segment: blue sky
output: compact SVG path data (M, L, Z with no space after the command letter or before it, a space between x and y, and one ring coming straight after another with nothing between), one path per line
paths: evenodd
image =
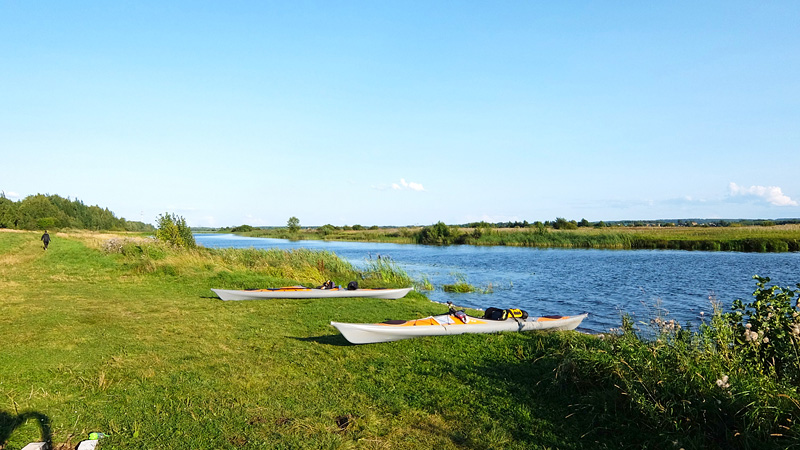
M304 225L405 225L486 221L575 219L778 218L800 217L800 5L795 1L753 2L311 1L38 2L0 1L0 189L14 201L36 193L56 194L111 209L119 217L152 223L164 211L182 215L191 226L283 225L294 215Z

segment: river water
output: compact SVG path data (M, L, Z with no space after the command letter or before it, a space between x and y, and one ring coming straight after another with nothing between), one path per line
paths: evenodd
M405 244L316 241L292 241L279 239L243 237L230 234L195 234L197 243L208 248L304 248L330 251L357 266L362 265L371 258L389 257L416 280L428 279L436 290L423 292L433 301L480 309L518 307L534 315L590 313L580 329L590 332L604 332L620 325L621 312L631 314L637 322L649 322L658 312L683 324L692 323L695 327L711 314L712 308L709 297L714 296L726 311L736 298L749 302L756 287L753 275L770 277L773 284L795 288L800 281L800 253L756 253L644 250L545 249L495 246L491 247L459 245L442 247ZM444 292L441 286L463 280L483 290L492 289L487 293L456 294ZM334 280L343 284L350 280Z

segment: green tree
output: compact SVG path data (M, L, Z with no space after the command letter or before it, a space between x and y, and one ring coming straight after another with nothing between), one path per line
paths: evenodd
M41 219L51 219L55 224L55 219L59 214L59 210L50 200L47 196L38 193L37 195L29 196L22 200L19 207L20 220L18 226L19 228L32 230L40 228L39 221ZM59 223L58 226L63 225ZM48 220L47 223L51 222Z
M0 196L0 228L16 228L19 219L18 212L18 204L5 197L4 192Z
M157 239L171 244L178 247L195 248L196 244L194 237L184 218L170 213L166 213L159 216L157 220L157 229L155 234Z
M31 195L18 202L13 202L5 197L4 193L0 192L0 228L34 229L71 227L80 229L105 230L151 231L156 230L152 225L139 222L129 222L122 218L117 218L110 210L96 206L88 206L79 200L73 200L56 195L43 194Z
M287 227L290 233L298 233L300 229L300 222L298 218L294 216L293 216L288 219L287 223Z

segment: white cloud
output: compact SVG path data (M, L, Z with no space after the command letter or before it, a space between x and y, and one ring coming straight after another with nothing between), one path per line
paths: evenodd
M11 191L5 192L4 190L4 194L7 199L12 200L19 200L21 197L19 193Z
M783 193L780 187L774 186L752 186L748 187L740 186L732 182L729 185L730 196L749 196L761 198L773 205L778 206L798 206L798 202L792 199Z
M402 178L400 180L400 184L394 183L392 184L392 188L396 190L405 190L424 191L424 187L421 184L413 182L408 182Z

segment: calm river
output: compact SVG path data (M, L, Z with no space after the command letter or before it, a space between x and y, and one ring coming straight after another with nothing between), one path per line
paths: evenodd
M309 249L330 251L357 266L372 258L389 257L416 280L428 279L435 287L435 291L423 292L433 301L483 309L491 306L503 308L518 307L533 315L591 313L580 328L592 332L602 332L620 325L620 312L630 313L638 321L648 321L655 316L657 304L671 318L683 324L690 322L696 325L711 312L710 295L717 296L726 311L736 298L749 302L756 287L753 275L770 277L775 285L795 287L800 281L800 253L750 253L649 250L542 249L514 247L447 246L441 247L405 244L305 241L242 237L230 234L195 234L197 243L206 247ZM442 291L442 285L455 283L460 279L482 289L492 287L492 293L452 294ZM343 284L350 280L335 280Z

